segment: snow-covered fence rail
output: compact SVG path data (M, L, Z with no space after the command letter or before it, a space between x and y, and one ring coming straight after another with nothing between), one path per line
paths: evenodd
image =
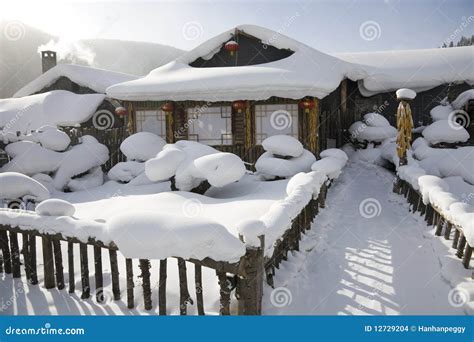
M409 203L413 212L419 212L425 219L428 225L436 226L435 235L438 236L444 236L444 239L449 240L452 234L453 235L452 248L456 250L456 256L460 259L462 259L462 263L465 268L468 269L472 258L473 248L466 239L466 233L461 226L454 223L435 206L428 202L427 204L424 203L422 194L417 190L408 182L398 177L397 177L393 189L395 193L403 195ZM454 228L454 234L452 233Z

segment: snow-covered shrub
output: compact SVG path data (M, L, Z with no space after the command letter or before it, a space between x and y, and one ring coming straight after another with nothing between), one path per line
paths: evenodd
M165 140L155 134L148 132L139 132L128 137L121 143L120 148L123 154L127 157L127 161L135 161L144 162L150 159L155 157L163 148L166 144Z
M38 143L30 141L20 141L9 144L5 148L6 152L12 159L0 169L3 172L17 172L32 176L39 174L50 174L53 180L52 183L55 189L62 191L67 187L69 182L74 178L73 184L80 182L81 177L86 177L81 187L89 185L101 185L103 181L103 176L99 178L101 171L95 169L105 163L109 157L109 152L107 147L101 144L93 136L83 136L80 143L63 152L59 152L48 149ZM93 182L90 182L91 178L91 174L95 177Z
M39 143L41 146L49 150L58 151L63 151L67 149L71 141L70 137L64 132L52 126L43 126L27 135L18 137L20 141L23 140L35 142Z
M312 163L316 160L315 156L309 151L304 149L301 143L296 139L290 136L284 135L275 135L263 140L262 145L266 152L263 153L256 162L255 167L258 173L266 179L285 178L291 177L300 172L306 172L310 171Z
M345 152L341 150L337 149L329 149L324 151L319 155L323 158L312 164L311 169L322 174L326 175L329 179L333 179L338 177L347 162L348 158Z
M369 113L364 115L363 121L357 121L352 124L349 129L350 134L353 141L361 142L366 143L379 143L389 138L393 138L397 135L397 131L395 127L391 126L386 118L381 115L377 113Z
M423 137L432 145L443 143L453 143L466 142L469 138L469 134L464 127L459 124L453 120L438 120L433 123L425 128L422 133Z
M26 202L26 201L31 200L36 202L40 202L49 198L51 193L41 184L37 181L23 174L14 172L4 172L0 174L0 201L5 202L3 201L15 200L19 199Z
M145 175L145 162L157 156L158 153L162 150L166 143L162 138L152 133L146 132L140 132L130 136L124 140L120 146L120 150L127 157L127 161L118 163L108 171L108 178L112 180L135 185L147 184L153 182Z
M75 207L70 203L64 200L58 199L47 199L38 205L35 210L39 215L48 216L73 216L75 212Z
M148 178L153 181L162 181L167 180L174 176L176 188L185 191L189 191L198 186L202 182L207 180L211 186L221 187L239 180L242 178L246 171L243 161L237 156L230 153L226 153L220 152L212 147L191 141L182 140L172 144L167 144L159 154L154 158L147 161L145 165L145 173Z

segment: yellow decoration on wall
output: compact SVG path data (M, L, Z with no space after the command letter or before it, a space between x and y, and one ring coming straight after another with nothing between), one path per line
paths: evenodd
M134 132L133 115L133 107L131 102L129 102L128 105L128 116L127 129L129 133L130 134L136 133Z
M406 163L407 151L411 146L413 123L412 115L410 106L408 102L402 100L398 106L397 115L397 128L398 132L397 139L397 154L400 159L401 163Z
M247 105L245 111L245 149L248 150L252 147L252 127L251 110L249 102L247 100Z

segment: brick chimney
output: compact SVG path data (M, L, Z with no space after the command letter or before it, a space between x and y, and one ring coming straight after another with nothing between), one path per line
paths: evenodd
M55 66L56 66L57 62L56 53L55 51L47 50L45 51L41 51L42 63L42 72L44 73Z

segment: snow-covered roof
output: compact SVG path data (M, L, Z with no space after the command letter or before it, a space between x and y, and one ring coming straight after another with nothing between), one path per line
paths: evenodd
M15 93L13 97L21 97L30 95L38 92L54 83L59 77L65 77L82 86L90 88L96 92L105 94L106 89L110 86L119 83L137 79L138 76L117 72L94 68L88 66L65 64L59 64L41 75L26 85Z
M231 101L240 99L259 100L275 96L298 99L307 96L324 97L337 88L343 78L358 79L362 77L349 63L318 51L295 40L268 29L251 25L243 25L236 28L277 48L295 51L292 55L283 59L263 64L243 66L202 68L191 67L189 64L200 57L209 59L220 50L223 44L233 37L235 29L229 30L207 41L196 48L186 53L174 61L152 71L145 77L135 80L114 85L107 89L107 94L116 99L143 101L148 100L196 100L213 101L222 100Z
M257 100L266 99L272 96L297 99L306 96L324 97L336 89L344 78L358 80L361 93L366 96L408 87L418 91L424 91L444 83L463 81L474 85L474 47L357 53L330 55L321 52L272 30L252 25L243 25L227 31L209 40L175 60L150 72L147 76L139 79L113 85L107 89L107 94L113 98L138 101L153 100L175 100L230 101L242 99ZM198 58L209 59L220 50L223 44L231 39L236 29L260 39L266 44L294 51L292 55L283 59L267 63L255 65L226 67L193 67L189 65Z
M45 125L73 125L87 121L95 112L97 108L105 98L105 94L92 94L80 95L67 91L58 90L19 98L0 99L0 139L2 134L16 133L18 130L24 134Z
M446 83L464 81L472 85L474 84L474 46L465 47L386 51L354 53L335 54L335 56L350 63L354 63L356 68L362 68L367 74L359 83L359 88L363 96L369 96L383 92L393 91L399 88L411 88L418 92L427 90Z

